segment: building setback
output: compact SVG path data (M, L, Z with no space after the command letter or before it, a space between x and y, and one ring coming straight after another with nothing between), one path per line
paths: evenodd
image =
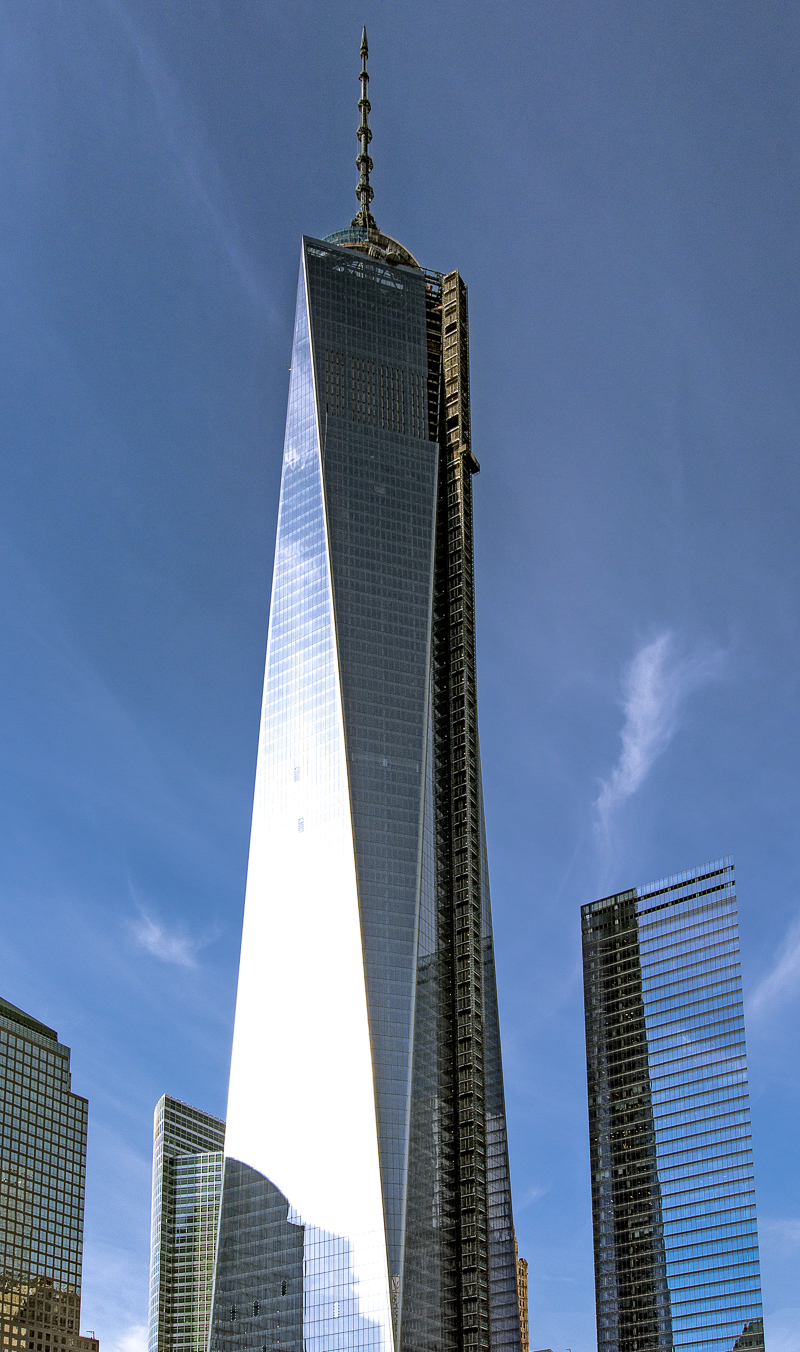
M148 1352L207 1352L223 1164L225 1124L218 1119L164 1094L156 1107L154 1117Z
M351 226L323 239L303 239L294 338L227 1119L225 1165L210 1349L215 1352L278 1347L287 1352L348 1352L353 1349L520 1352L517 1286L477 727L471 478L479 468L471 447L466 286L458 273L425 270L400 243L379 231L370 210L366 34L362 44L359 211Z
M582 907L582 921L598 1341L600 1352L685 1349L701 1352L729 1352L733 1347L764 1348L734 868L730 857Z
M57 1349L98 1352L98 1339L80 1335L81 1283L88 1101L71 1092L70 1049L59 1042L57 1032L0 998L0 1109L2 1113L2 1158L0 1164L0 1246L3 1352L53 1352Z

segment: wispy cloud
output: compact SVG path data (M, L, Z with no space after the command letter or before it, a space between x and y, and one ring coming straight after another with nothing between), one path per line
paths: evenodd
M781 947L773 967L761 981L748 1002L748 1012L756 1016L762 1016L772 1009L800 993L800 916L798 916L790 927Z
M141 1322L141 1314L147 1307L148 1277L146 1256L142 1255L138 1231L135 1236L123 1229L115 1244L98 1243L89 1237L84 1257L83 1274L82 1324L99 1332L103 1352L145 1352L147 1344L147 1329Z
M800 1218L772 1219L759 1217L759 1233L761 1237L762 1245L773 1247L781 1253L790 1253L800 1252Z
M147 913L142 911L138 920L130 923L130 928L132 936L138 945L151 955L165 963L191 969L197 968L197 952L208 940L204 938L196 938L175 931L171 931L162 923Z
M765 1316L765 1341L771 1352L800 1352L800 1307L782 1309Z
M232 196L227 187L199 122L177 82L162 60L155 46L147 40L144 32L135 22L125 0L104 0L107 9L116 19L135 52L143 76L148 86L167 150L179 170L201 219L205 224L251 305L259 312L265 312L277 323L277 317L264 274L252 253L246 245L236 217Z
M522 1195L521 1199L516 1200L514 1208L516 1212L521 1212L539 1200L549 1192L550 1185L533 1185Z
M719 650L679 655L672 631L666 631L640 648L624 673L622 705L626 719L621 733L622 747L619 760L603 784L595 804L598 830L607 837L613 812L643 785L654 763L667 747L678 727L682 707L690 692L718 677L725 655Z

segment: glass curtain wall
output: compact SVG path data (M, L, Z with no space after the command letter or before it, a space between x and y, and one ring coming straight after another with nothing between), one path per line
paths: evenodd
M697 869L597 901L582 908L585 999L598 1339L601 1352L639 1352L643 1349L690 1349L694 1352L730 1352L735 1347L764 1347L734 867L729 857Z
M0 1124L2 1128L0 1176L0 1264L2 1341L4 1349L24 1349L28 1352L50 1352L56 1348L78 1352L97 1352L98 1340L80 1336L82 1254L88 1102L71 1091L70 1049L59 1042L56 1032L4 1000L0 1000Z
M156 1106L154 1118L149 1328L148 1352L207 1352L222 1178L225 1125L221 1120L165 1095Z
M463 340L460 406L467 413L466 291L459 279L463 318L445 327L442 277L412 266L393 266L365 251L306 238L300 269L227 1121L226 1149L210 1352L280 1347L288 1352L350 1352L351 1347L426 1352L519 1348L519 1331L502 1074L476 729L470 475L478 468L465 445L443 445L439 414L445 395L443 349L457 329ZM471 823L469 864L462 858L467 815Z
M306 243L299 282L259 750L227 1118L228 1130L212 1345L226 1352L264 1340L271 1303L292 1297L289 1235L273 1232L271 1217L286 1208L275 1224L302 1230L304 1248L303 1335L309 1348L348 1349L353 1345L388 1350L392 1345L389 1282L370 1033L335 620L327 510L323 481L323 433L320 429L307 288L308 247ZM259 1179L270 1194L263 1216L239 1205ZM242 1288L250 1271L259 1273L260 1290Z

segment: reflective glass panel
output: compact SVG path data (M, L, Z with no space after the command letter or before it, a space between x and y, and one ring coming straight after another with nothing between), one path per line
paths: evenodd
M258 1346L272 1302L302 1299L303 1337L308 1348L349 1349L357 1325L360 1346L380 1349L392 1347L388 1276L380 1178L374 1091L332 593L321 453L303 266L299 284L260 737L227 1118L226 1158L211 1347ZM290 1232L303 1242L304 1287L296 1291L298 1251ZM291 1346L297 1335L294 1304L281 1325Z
M683 1348L711 1352L764 1347L734 871L728 859L596 902L582 909L598 1331L599 1346L607 1352Z
M148 1352L205 1352L208 1342L223 1165L224 1122L165 1095L158 1103L154 1116L149 1332Z
M470 962L483 963L486 1036L485 1101L457 1159L486 1176L488 1205L476 1224L475 1186L459 1192L456 1177L454 1040L459 1002L450 824L453 731L443 735L443 633L450 633L449 498L438 478L442 450L429 434L443 384L441 278L317 240L305 240L298 297L234 1042L211 1341L212 1352L400 1347L425 1352L489 1347L506 1350L519 1347L516 1275L490 914L482 818L480 874L484 921ZM481 1263L481 1316L469 1264Z

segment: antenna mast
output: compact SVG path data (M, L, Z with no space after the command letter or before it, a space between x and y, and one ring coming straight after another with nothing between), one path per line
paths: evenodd
M362 61L362 68L360 73L361 93L358 106L361 114L361 119L357 134L360 144L360 149L356 162L360 175L360 179L355 191L360 203L360 208L351 222L352 227L360 227L368 231L377 229L376 223L370 211L370 205L375 194L369 180L369 175L374 163L368 152L368 146L373 136L367 120L371 105L367 96L369 76L367 69L368 47L366 28L364 24L362 35L360 54Z

